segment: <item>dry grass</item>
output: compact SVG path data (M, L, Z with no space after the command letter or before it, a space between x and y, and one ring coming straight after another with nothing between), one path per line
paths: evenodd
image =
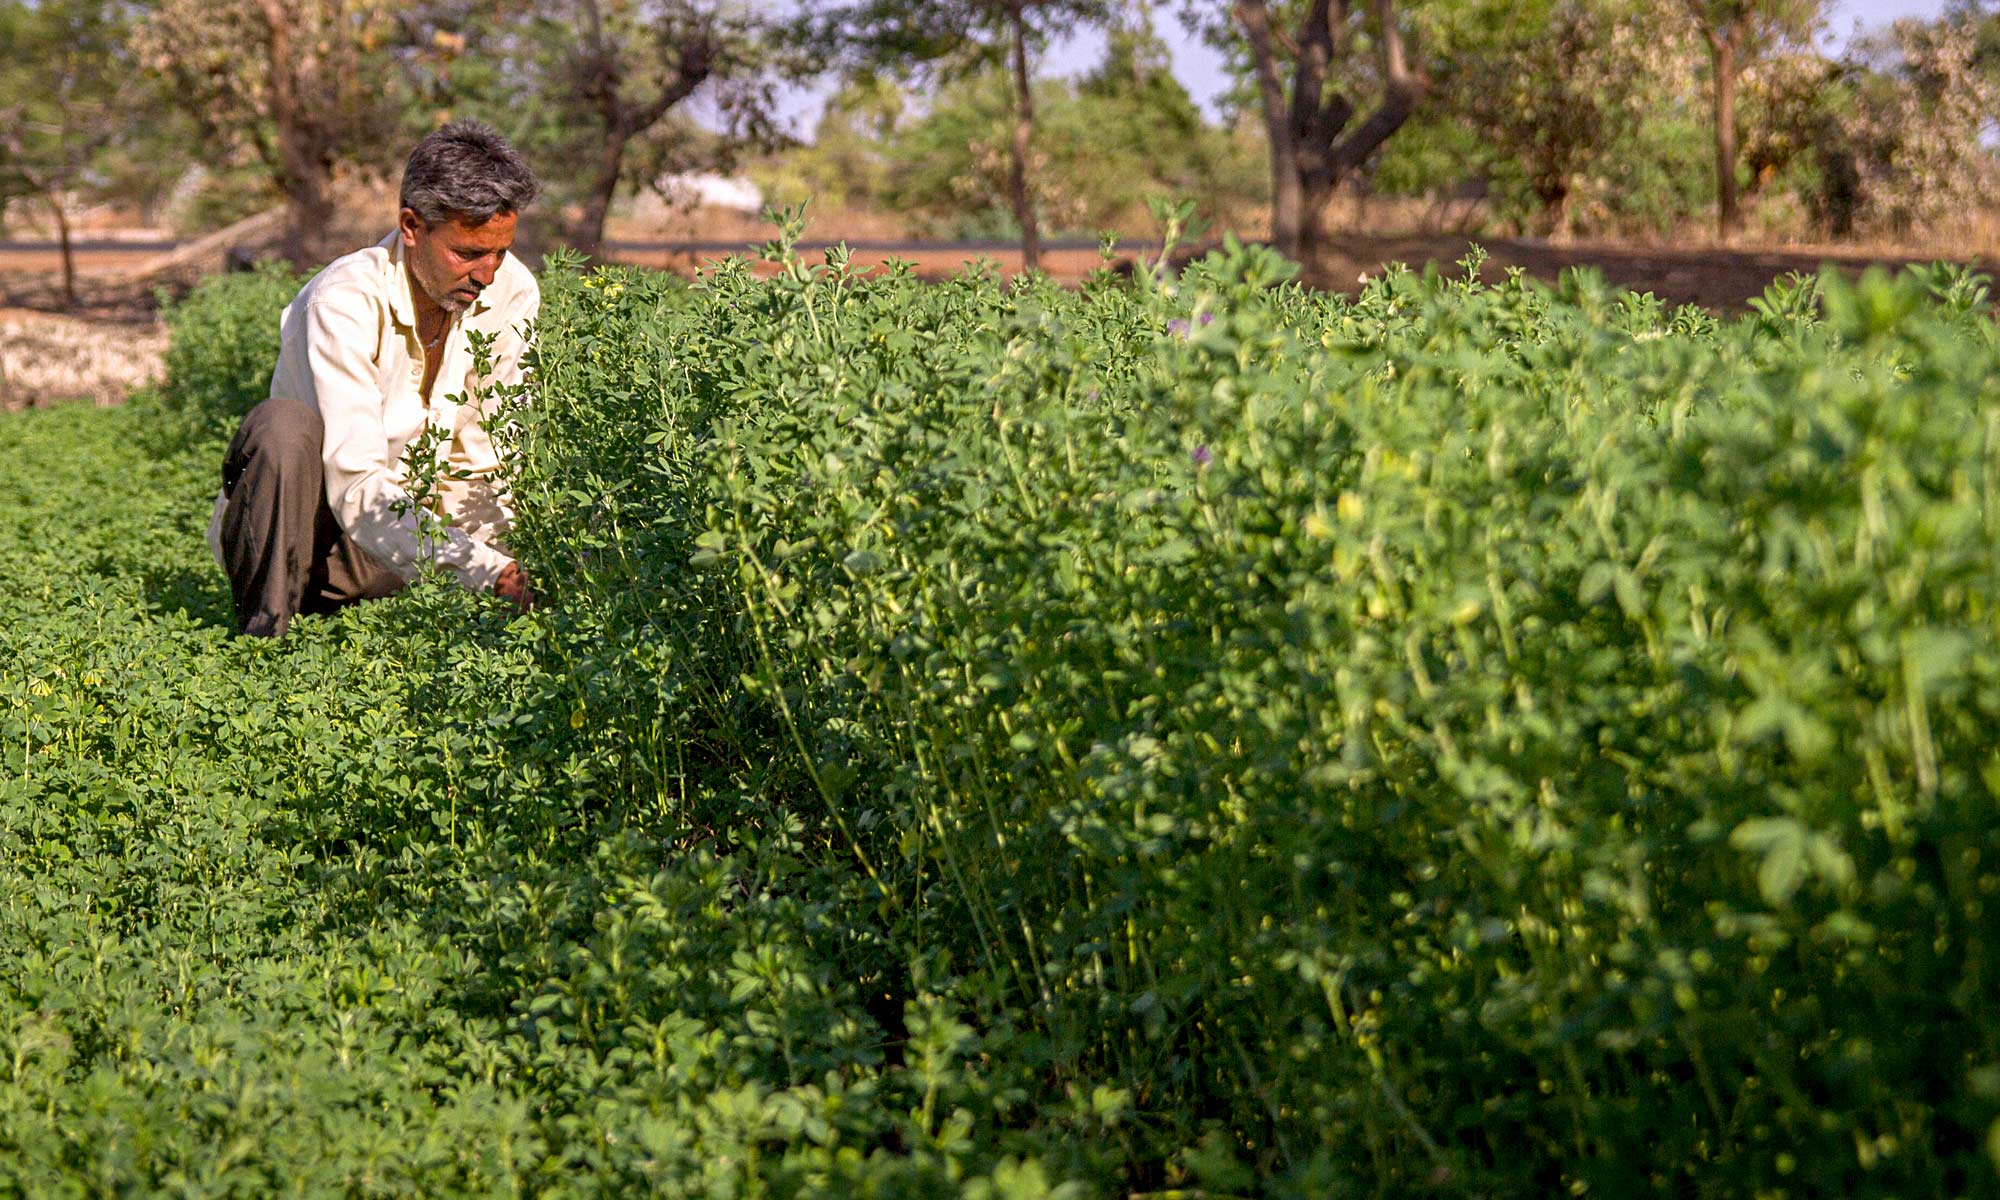
M17 309L0 309L0 411L70 400L87 400L100 406L120 403L135 389L160 380L168 335L159 325L96 320Z

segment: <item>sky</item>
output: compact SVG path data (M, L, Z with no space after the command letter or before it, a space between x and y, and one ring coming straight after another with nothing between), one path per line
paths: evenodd
M1171 11L1160 11L1155 18L1156 28L1170 50L1173 71L1194 98L1212 118L1218 115L1218 102L1227 87L1221 56L1189 35ZM1858 30L1884 25L1903 17L1934 17L1942 13L1946 0L1834 0L1829 23L1829 48L1837 51ZM1091 68L1103 54L1102 35L1088 34L1065 40L1052 47L1038 70L1049 75L1073 76ZM808 136L833 85L825 83L791 90L780 99L781 118L798 136Z

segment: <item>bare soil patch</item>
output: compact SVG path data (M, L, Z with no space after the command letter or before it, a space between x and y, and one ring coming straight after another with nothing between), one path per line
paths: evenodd
M1022 270L1019 250L964 249L944 246L895 252L854 252L854 267L868 273L885 270L892 261L908 262L917 277L933 281L948 278L982 262L991 263L994 270L1011 277ZM691 274L729 256L715 251L649 250L617 250L614 262ZM1057 281L1076 284L1102 264L1097 250L1055 250L1042 253L1042 269ZM776 274L776 264L752 260L751 270L760 275ZM807 261L816 261L819 252L801 251ZM747 257L753 250L746 244L743 252Z
M1452 235L1384 236L1347 235L1333 238L1307 278L1319 286L1352 294L1360 289L1362 277L1379 275L1387 264L1400 263L1420 271L1429 266L1452 274L1475 243L1490 255L1481 276L1494 282L1516 267L1534 278L1553 283L1568 268L1596 268L1615 287L1653 294L1669 305L1695 304L1723 313L1742 311L1774 281L1794 272L1813 274L1828 265L1854 276L1874 265L1894 270L1932 258L1838 247L1739 248L1652 246L1606 243L1555 244L1525 239L1497 238L1470 239ZM876 269L891 258L911 262L920 278L946 278L982 260L1009 277L1022 269L1019 250L965 249L942 246L889 254L855 253L855 265ZM1058 281L1075 284L1102 265L1096 250L1056 250L1043 254L1043 269ZM626 251L616 261L688 273L722 256L714 252ZM1990 271L1995 264L1974 258L1961 260ZM775 268L755 262L753 269L765 274Z
M16 266L16 258L32 261L32 253L0 250L0 309L26 310L122 324L150 324L156 319L158 301L156 285L131 278L123 269L105 269L84 255L78 255L77 302L73 307L64 304L59 266L45 269Z
M158 323L63 315L16 308L0 308L0 411L84 399L102 406L120 403L135 389L160 380L168 335Z
M1669 305L1694 304L1727 314L1743 310L1775 280L1793 273L1815 274L1827 265L1852 276L1875 266L1894 271L1933 258L1832 247L1739 248L1654 246L1584 242L1559 244L1523 239L1495 238L1467 239L1461 236L1357 237L1333 238L1316 271L1322 286L1349 292L1358 291L1360 275L1377 275L1388 263L1401 263L1419 271L1429 266L1451 273L1475 243L1490 255L1481 277L1496 281L1514 267L1537 279L1553 282L1569 268L1592 267L1618 288L1653 294ZM1959 259L1989 272L1995 264L1975 258Z

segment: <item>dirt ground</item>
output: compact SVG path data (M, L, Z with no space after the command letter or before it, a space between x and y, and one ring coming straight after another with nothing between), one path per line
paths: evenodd
M0 308L0 411L63 400L85 400L102 405L119 403L135 389L160 379L167 337L157 322L55 314L19 308Z
M62 297L60 267L54 261L42 266L40 252L22 252L0 249L0 309L23 310L67 315L117 324L151 323L159 305L151 287L128 278L127 272L132 262L121 261L128 255L107 253L103 257L114 261L101 262L94 253L77 256L77 305L68 309Z
M0 247L0 406L13 407L81 395L105 402L158 375L165 342L155 318L157 299L151 286L131 280L130 270L150 253L125 249L92 249L77 255L79 306L63 314L58 259L52 251ZM1920 258L1835 247L1719 248L1590 243L1558 244L1507 238L1480 238L1490 257L1484 275L1496 279L1515 266L1536 278L1552 280L1570 266L1593 266L1617 287L1651 292L1670 304L1695 303L1724 313L1740 311L1776 277L1832 265L1854 274L1874 264L1894 269ZM1340 291L1357 291L1360 276L1377 274L1388 262L1453 271L1469 246L1461 236L1436 235L1380 237L1351 235L1333 238L1314 276ZM870 268L892 258L910 261L921 278L942 279L982 259L1008 275L1020 269L1016 250L937 246L886 252L856 251L855 263ZM617 261L687 273L723 255L719 251L632 250L612 254ZM1057 280L1074 284L1101 265L1095 248L1052 250L1044 255L1043 268ZM1994 270L1994 263L1974 260L1983 269Z
M1551 282L1570 267L1595 267L1616 287L1652 293L1670 305L1692 303L1726 313L1742 311L1774 280L1793 272L1815 273L1826 264L1854 274L1875 265L1893 270L1924 259L1905 255L1870 253L1837 247L1802 247L1729 249L1590 243L1557 244L1510 238L1476 238L1490 256L1482 276L1493 281L1517 266L1533 277ZM1332 239L1315 275L1326 287L1350 293L1358 290L1361 275L1378 275L1386 264L1402 263L1420 271L1428 264L1453 273L1472 243L1460 236L1429 235L1389 237L1343 236ZM874 265L892 257L913 262L918 276L934 279L948 276L981 259L991 260L1000 271L1010 274L1020 270L1020 254L1013 250L970 251L943 247L891 253L855 253L856 264ZM1096 249L1046 251L1042 268L1059 281L1076 283L1101 264ZM618 260L652 267L687 272L720 254L654 250L621 253ZM1996 264L1973 260L1986 271Z
M1496 279L1515 266L1536 278L1553 281L1566 269L1585 266L1597 268L1614 287L1654 294L1669 305L1694 304L1725 313L1740 312L1774 280L1793 272L1816 273L1827 264L1854 275L1874 265L1893 270L1931 258L1837 247L1738 248L1647 246L1582 242L1563 244L1504 238L1476 239L1490 256L1482 277ZM1360 273L1376 274L1384 263L1401 262L1418 269L1430 262L1450 272L1469 247L1464 237L1424 236L1395 238L1335 237L1320 270L1341 290L1353 291ZM1971 258L1970 263L1991 273L1996 264Z
M1019 272L1022 260L1018 250L972 250L943 248L894 251L890 252L854 251L852 260L858 268L875 270L894 260L909 261L918 277L933 281L949 277L982 260L992 261L997 269L1010 275ZM726 257L722 251L621 250L613 256L617 262L688 273ZM1041 268L1050 276L1064 283L1077 283L1100 265L1100 255L1095 249L1044 251ZM771 263L752 262L753 271L768 275L777 269ZM801 255L811 262L821 261L819 250L801 249Z
M1750 247L1730 249L1580 242L1561 244L1521 239L1477 238L1491 256L1487 271L1496 278L1511 266L1551 281L1565 268L1595 265L1614 285L1654 293L1669 303L1695 303L1721 311L1740 310L1775 278L1792 271L1815 271L1826 262L1854 272L1876 263L1894 268L1920 259L1904 254L1867 252L1845 247ZM1345 235L1332 238L1317 274L1335 289L1353 291L1359 274L1377 274L1385 263L1402 262L1420 270L1428 262L1447 270L1467 253L1468 239L1450 235L1379 236ZM147 251L92 249L78 255L79 285L85 315L137 317L153 303L148 291L124 281L122 273L153 256ZM0 305L50 311L58 306L58 257L50 250L0 247ZM1006 274L1019 270L1018 250L939 246L884 252L855 251L856 263L877 264L892 257L915 262L917 272L928 279L946 276L984 258ZM615 261L686 272L725 253L718 250L685 251L647 248L612 251ZM1100 265L1096 249L1055 249L1044 254L1044 269L1059 281L1076 282ZM753 239L745 234L744 253L750 253Z

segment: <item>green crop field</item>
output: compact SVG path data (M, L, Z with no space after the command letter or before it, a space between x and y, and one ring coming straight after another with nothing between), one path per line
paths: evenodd
M1981 282L1952 272L1775 286L1750 316L1726 322L1572 278L1555 291L1390 273L1353 299L1297 291L1263 251L1231 250L1173 280L1096 278L1078 292L973 274L938 286L789 259L775 280L726 264L696 280L551 263L532 385L508 402L519 555L553 603L526 616L437 580L264 643L229 636L227 591L201 540L223 436L267 381L287 276L220 279L174 310L168 385L119 409L61 407L0 420L0 1195L562 1195L1114 1197L1994 1196L2000 1189L2000 339Z

